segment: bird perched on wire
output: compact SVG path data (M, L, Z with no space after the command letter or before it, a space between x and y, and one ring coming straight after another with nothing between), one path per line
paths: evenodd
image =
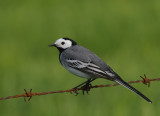
M75 89L83 85L89 85L90 83L91 82L98 78L101 78L116 82L134 92L143 98L147 101L151 103L153 102L145 96L140 92L126 82L115 72L102 60L95 54L86 48L79 45L74 41L72 39L66 38L60 38L54 44L48 45L51 47L53 46L57 48L59 51L60 52L59 57L60 62L65 69L66 69L73 74L79 76L79 77L83 77L87 79L88 80L74 88Z

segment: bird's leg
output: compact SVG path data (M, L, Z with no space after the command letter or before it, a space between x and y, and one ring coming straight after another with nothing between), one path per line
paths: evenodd
M76 89L78 89L78 87L81 87L83 91L83 94L84 94L84 91L87 91L88 94L88 91L89 91L89 87L91 86L90 82L94 81L95 79L88 79L88 80L73 88L75 90L74 93L76 93L76 97L78 95L78 92L76 91ZM82 86L83 84L84 86ZM84 84L85 84L85 85ZM81 86L82 86L82 87Z
M73 88L74 90L75 95L76 93L75 97L76 96L78 95L78 91L75 89L79 89L77 88L87 83L89 83L90 79L88 79L88 80L75 87ZM71 91L71 93L72 93L72 92Z
M91 79L88 79L88 80L75 87L72 89L76 89L81 86L87 83L91 83L90 82Z
M85 90L87 93L88 94L90 90L91 86L92 88L91 82L95 80L96 79L91 79L91 80L87 82L84 86L81 87L83 94L84 95Z

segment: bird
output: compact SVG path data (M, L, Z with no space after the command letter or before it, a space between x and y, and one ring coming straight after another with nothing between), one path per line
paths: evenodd
M73 40L67 37L62 37L64 38L59 38L59 39L55 41L55 43L49 45L49 47L56 47L59 51L59 60L63 67L71 73L77 76L82 77L88 79L85 82L75 87L76 88L77 88L85 84L88 85L93 81L98 78L101 78L106 79L112 81L114 81L119 84L127 88L133 92L137 94L144 99L150 103L152 103L152 101L136 89L126 82L107 64L100 58L94 53L92 52L88 49L80 45L79 45Z

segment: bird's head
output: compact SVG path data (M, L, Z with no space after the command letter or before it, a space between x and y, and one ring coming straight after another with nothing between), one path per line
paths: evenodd
M54 46L55 47L60 51L62 51L72 46L73 46L78 44L74 41L68 38L61 38L57 40L56 41L54 44L49 45L50 47Z

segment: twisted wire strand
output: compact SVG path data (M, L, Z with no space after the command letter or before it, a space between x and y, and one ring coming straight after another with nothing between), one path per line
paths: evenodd
M76 92L82 90L83 92L86 91L88 92L90 89L96 88L109 87L116 86L120 85L117 83L113 83L115 84L100 85L89 86L88 90L86 90L82 87L77 89L72 89L64 90L54 91L44 92L36 93L32 93L32 89L31 88L29 92L25 89L24 88L25 93L21 95L17 95L5 97L0 97L0 100L3 100L16 98L23 97L24 99L24 101L26 101L26 97L29 97L28 101L34 96L38 96L50 94L61 93L75 92L76 90ZM150 79L147 78L145 74L144 77L140 76L142 79L142 80L131 81L127 82L130 84L137 83L142 83L146 85L148 85L148 87L150 86L150 82L153 81L160 81L160 78L156 78Z

